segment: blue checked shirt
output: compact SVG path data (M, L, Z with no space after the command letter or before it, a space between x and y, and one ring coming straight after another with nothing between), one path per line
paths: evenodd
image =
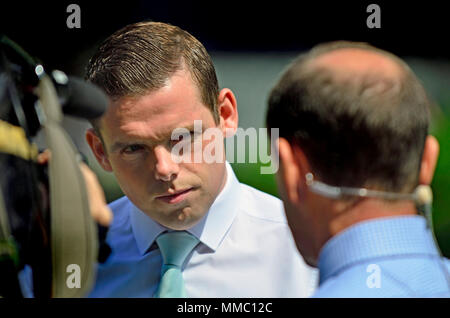
M421 216L402 216L398 217L381 218L358 223L340 233L328 241L321 250L319 257L320 286L313 297L450 297L449 281L450 261L440 256L425 218Z

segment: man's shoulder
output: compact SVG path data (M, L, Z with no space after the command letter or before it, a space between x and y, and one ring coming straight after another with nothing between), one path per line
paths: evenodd
M320 286L313 296L313 297L318 298L380 298L412 297L402 288L398 288L399 281L392 281L389 277L385 277L383 269L379 277L375 276L380 272L374 273L368 272L368 264L365 263L353 266L347 269L335 276L329 278L322 284Z
M372 298L427 297L449 297L448 287L445 276L448 275L442 265L438 262L444 262L448 269L449 267L448 259L437 260L432 258L421 258L416 256L405 260L401 258L385 259L379 260L375 263L365 262L349 267L335 276L331 277L324 282L313 296L320 298L324 297L328 298L343 297Z
M243 201L241 205L243 212L252 217L265 221L287 224L282 201L276 197L270 194L266 193L251 186L246 184L240 183L241 199Z
M130 204L130 201L127 196L123 196L109 203L108 206L113 210L122 209Z
M132 213L133 203L125 196L124 196L110 203L109 206L113 213L113 220L108 230L107 241L113 250L114 258L121 258L124 254L127 258L130 253L134 255L137 248L136 245L133 233L130 214Z
M109 208L112 210L113 216L113 221L111 225L110 230L114 229L115 228L119 228L125 224L129 219L129 215L132 204L128 198L129 197L123 196L113 201L108 204Z

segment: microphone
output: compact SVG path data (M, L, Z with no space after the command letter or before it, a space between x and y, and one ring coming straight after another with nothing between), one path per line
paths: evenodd
M109 102L107 95L97 86L82 79L72 76L67 76L64 72L57 70L53 70L51 73L51 77L55 85L63 112L66 114L85 119L92 119L100 117L107 109Z
M334 199L338 199L345 195L349 196L368 197L372 197L388 199L394 199L411 200L415 202L417 206L429 205L432 204L433 197L431 188L427 185L418 185L413 193L395 193L382 191L372 190L364 188L340 187L329 185L316 180L315 181L312 173L307 173L305 176L308 187L310 187L311 191L322 196Z
M109 104L109 100L106 94L100 88L93 84L85 82L84 80L76 77L68 76L63 72L58 70L53 70L49 75L53 82L58 94L58 98L64 113L70 115L86 119L93 119L101 116L105 111ZM12 57L16 60L19 72L21 76L23 83L33 87L37 86L40 80L46 73L42 64L32 57L26 52L16 43L4 35L0 35L0 47L4 63L7 63L6 52L12 53ZM15 72L10 67L16 64L8 61L7 71L10 73Z
M415 190L414 194L415 196L415 201L417 205L424 205L431 204L433 200L433 196L431 188L429 185L419 185Z
M432 222L432 210L433 194L430 185L418 185L412 193L397 193L373 190L362 188L344 187L332 186L319 181L315 180L313 174L309 172L305 176L307 185L311 190L313 192L324 197L334 199L338 199L344 196L369 197L393 200L410 200L414 202L419 213L421 213L427 218L427 225L430 229L433 227Z

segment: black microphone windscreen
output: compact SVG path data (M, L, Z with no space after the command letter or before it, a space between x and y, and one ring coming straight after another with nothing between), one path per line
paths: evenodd
M77 77L69 76L67 87L68 92L63 107L63 112L66 114L86 119L94 119L100 117L107 109L109 102L107 95L97 86L91 83L89 83Z

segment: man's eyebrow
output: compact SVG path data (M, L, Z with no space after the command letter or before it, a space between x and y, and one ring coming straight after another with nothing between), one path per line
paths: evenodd
M179 127L190 131L194 131L194 124L189 124Z
M129 145L130 145L130 143L116 142L114 142L110 149L110 152L113 153L120 149L121 149Z
M193 123L191 123L184 125L180 125L180 126L172 130L169 135L171 136L173 132L177 129L185 129L189 131L194 131L196 127L195 127ZM202 125L202 132L205 129L203 123Z
M141 141L142 142L137 141L123 142L117 141L113 143L113 144L110 148L110 152L113 153L130 145L144 143ZM172 130L169 133L165 134L165 137L161 139L171 139L172 134L175 130L180 128L185 129L189 131L194 131L195 127L193 123L188 123L190 124L182 125ZM204 126L202 122L202 131L204 130Z

